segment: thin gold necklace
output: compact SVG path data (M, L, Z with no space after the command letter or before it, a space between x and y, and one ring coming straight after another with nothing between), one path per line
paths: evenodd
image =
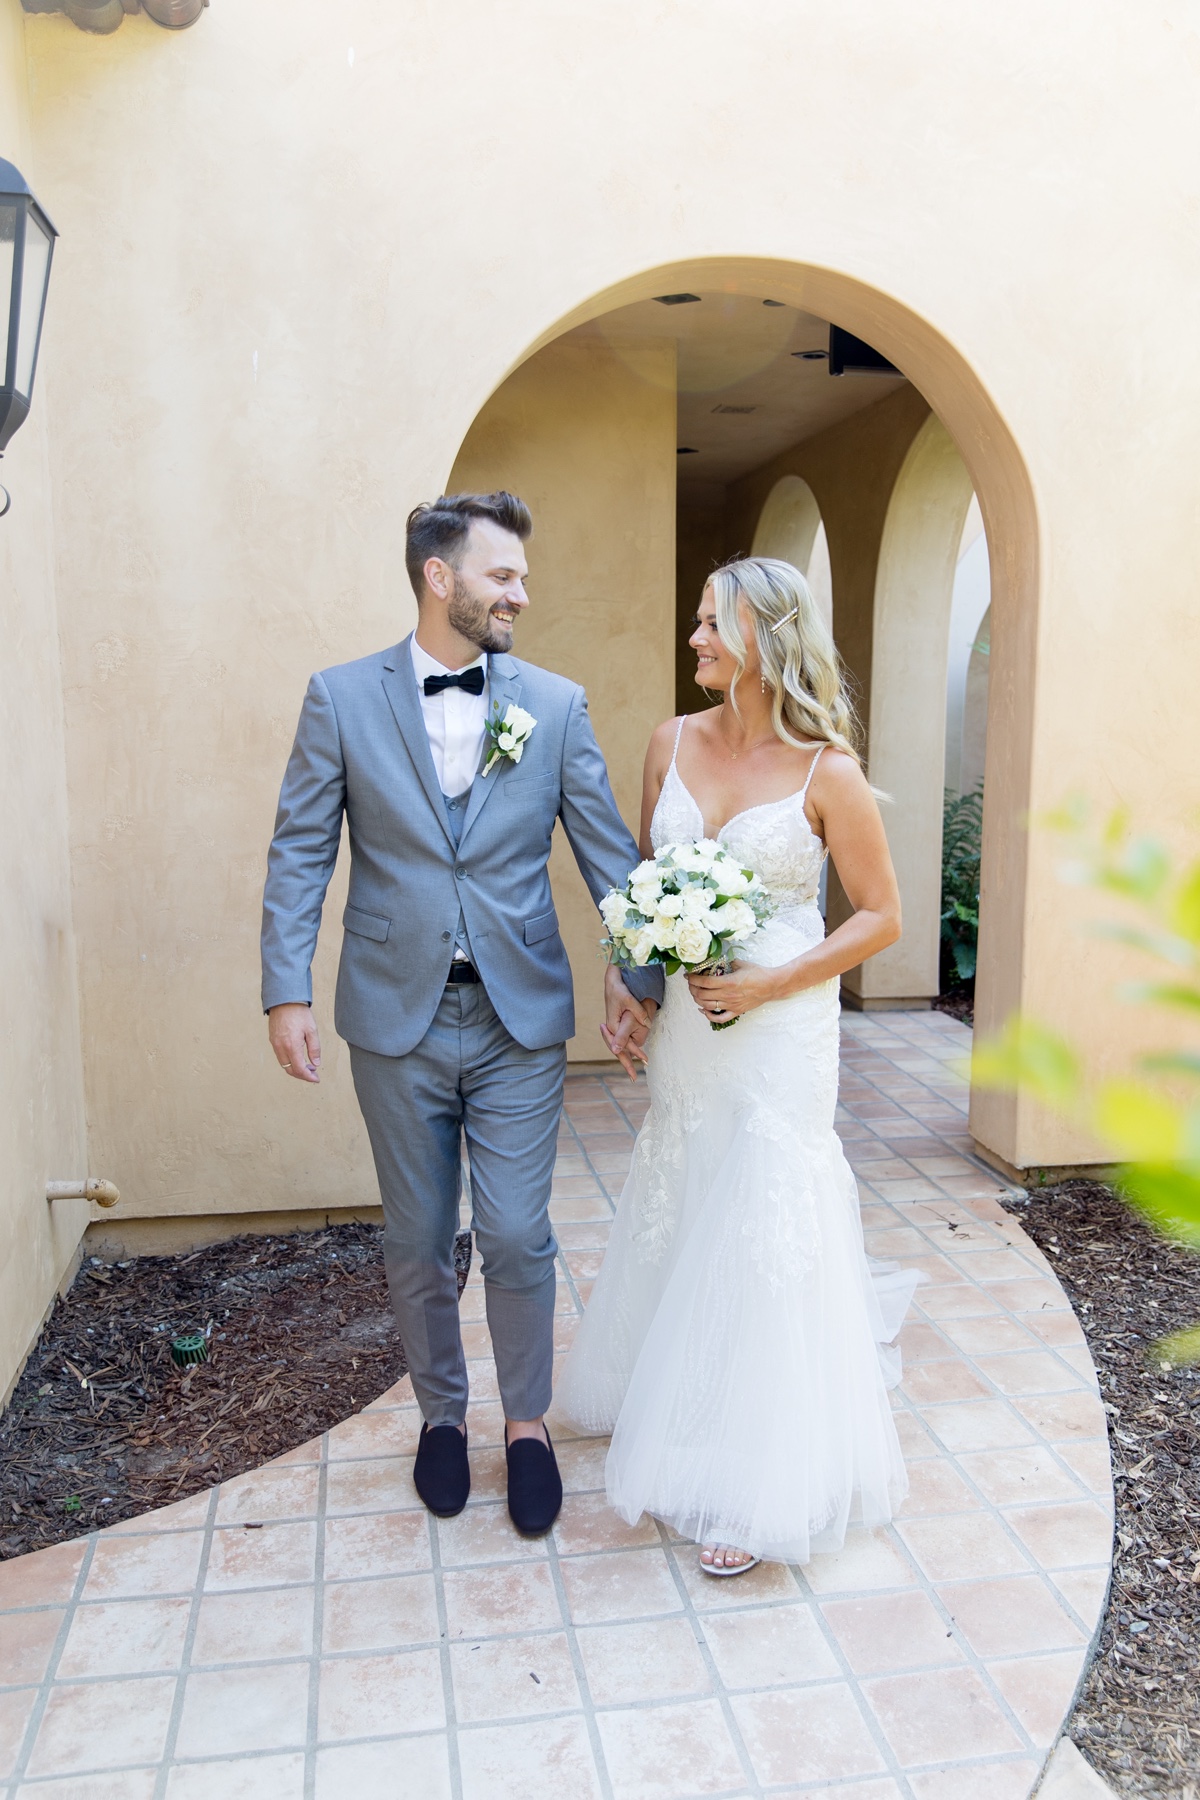
M772 742L775 734L773 733L756 742L744 747L741 751L726 749L727 760L738 760L743 755L749 753Z

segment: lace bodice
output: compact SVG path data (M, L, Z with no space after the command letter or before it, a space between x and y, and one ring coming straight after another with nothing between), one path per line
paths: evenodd
M781 912L816 903L825 848L805 817L805 799L821 749L813 756L803 789L791 795L743 810L730 819L717 835L717 841L757 873ZM684 723L681 719L672 760L652 818L651 837L655 854L668 844L704 838L705 830L702 811L678 773L676 757Z

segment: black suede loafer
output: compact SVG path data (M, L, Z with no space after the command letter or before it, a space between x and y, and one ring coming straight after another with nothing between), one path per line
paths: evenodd
M540 1537L550 1530L561 1509L563 1493L561 1480L548 1432L543 1425L545 1443L524 1437L510 1443L506 1441L508 1507L514 1526L523 1536Z
M437 1516L447 1518L457 1515L465 1507L470 1491L470 1472L465 1431L453 1425L429 1426L423 1423L413 1471L414 1486L427 1508Z

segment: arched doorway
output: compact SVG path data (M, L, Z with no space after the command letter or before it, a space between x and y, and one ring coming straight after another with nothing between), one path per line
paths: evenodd
M531 553L535 601L520 648L586 682L622 809L635 822L640 761L648 730L679 707L705 703L691 688L691 659L678 654L707 569L726 556L788 541L794 561L826 542L836 636L870 737L872 779L900 793L893 831L903 826L911 955L924 970L919 983L879 960L880 994L864 981L861 1001L912 1000L936 992L936 931L950 596L965 512L976 492L992 555L994 579L989 751L1000 777L990 783L977 1015L986 1026L1018 1003L1024 923L1022 911L1036 592L1036 526L1030 487L1017 446L967 363L931 326L890 298L824 269L730 259L650 270L599 293L548 327L513 364L466 436L450 479L454 486L510 484L527 494L539 523ZM832 381L818 358L831 319L875 344L903 374ZM567 897L568 938L581 986L594 986L596 925L588 904ZM976 1115L977 1130L1003 1154L1012 1134L1011 1101L986 1097ZM576 1053L590 1058L595 1032L585 1004ZM941 484L944 500L928 518L920 493Z
M904 905L905 931L900 941L845 977L845 988L863 1004L903 1005L924 1002L939 992L942 822L945 772L946 704L952 602L959 547L973 494L970 476L953 440L936 416L930 415L910 445L890 498L879 555L874 605L872 671L868 725L870 771L873 782L890 796L884 811Z
M807 482L797 475L784 475L767 496L750 548L752 555L777 558L789 562L804 574L826 623L833 627L832 581L827 538L818 502Z

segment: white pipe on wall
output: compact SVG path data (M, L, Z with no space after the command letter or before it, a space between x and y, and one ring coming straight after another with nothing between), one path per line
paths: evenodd
M119 1203L120 1193L115 1184L103 1179L88 1178L81 1180L55 1181L46 1184L46 1199L51 1202L59 1199L84 1198L95 1202L102 1207L110 1208Z

